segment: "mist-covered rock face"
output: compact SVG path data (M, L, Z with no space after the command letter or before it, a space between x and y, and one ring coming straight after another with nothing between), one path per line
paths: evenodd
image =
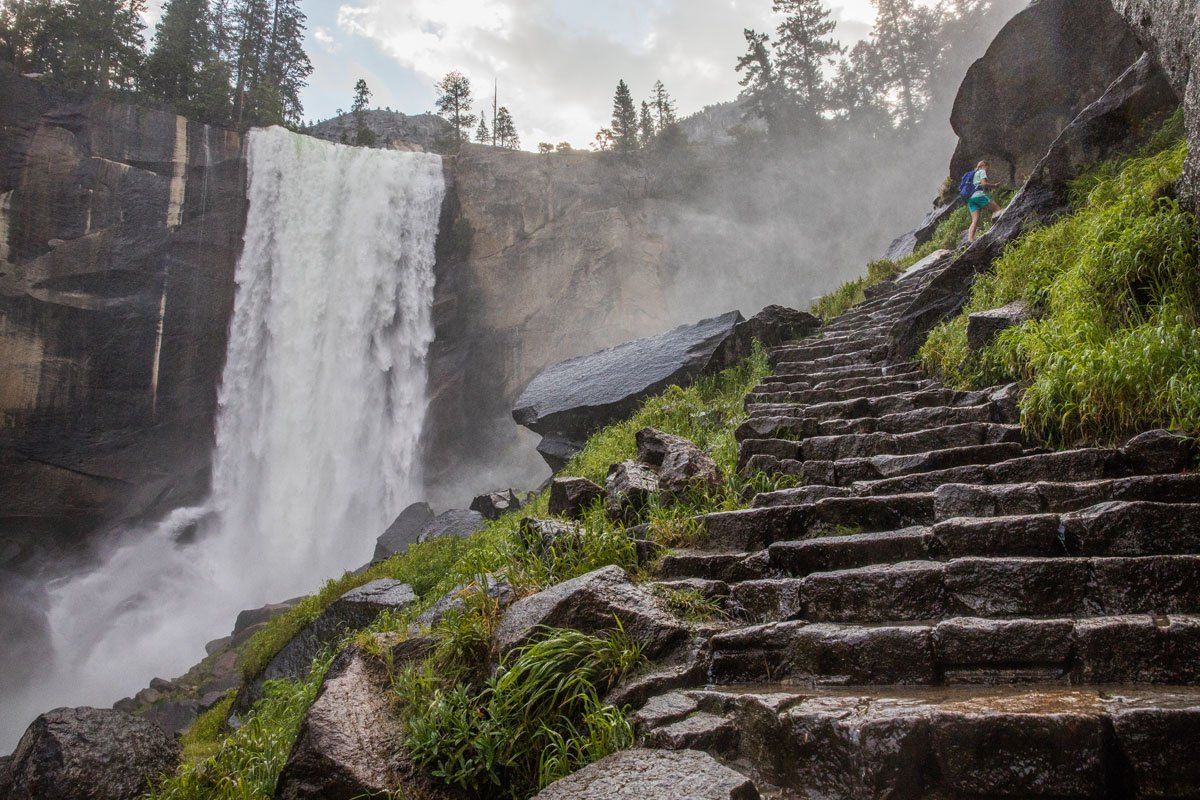
M18 568L40 551L72 548L82 534L118 517L136 514L158 503L179 503L203 490L234 284L233 276L244 220L244 166L239 135L164 113L105 100L72 101L0 64L0 275L0 491L0 570Z
M950 123L960 138L951 163L951 175L955 180L982 159L990 159L993 178L1016 186L1027 177L1057 136L1086 105L1096 99L1144 50L1131 29L1106 0L1038 0L1010 20L967 73L954 104Z

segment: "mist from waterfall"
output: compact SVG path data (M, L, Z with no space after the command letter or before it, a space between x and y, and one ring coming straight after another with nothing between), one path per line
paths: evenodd
M434 249L444 188L440 156L345 147L272 128L252 131L248 136L249 207L243 252L236 270L237 294L219 402L211 497L202 507L179 509L148 529L126 532L97 570L52 584L49 593L55 660L25 696L5 699L0 729L0 752L7 752L34 716L57 705L107 705L146 686L153 676L173 678L204 657L203 642L229 634L237 611L313 591L325 579L370 559L374 540L418 493L421 481L418 446L426 409L426 355L433 336Z

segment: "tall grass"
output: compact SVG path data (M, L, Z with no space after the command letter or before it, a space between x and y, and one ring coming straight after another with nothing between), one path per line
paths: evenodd
M990 273L977 279L963 314L933 329L919 355L926 367L957 387L976 387L1016 378L1029 384L1021 402L1022 422L1031 433L1052 444L1106 443L1151 426L1200 429L1200 276L1197 271L1197 219L1182 208L1172 193L1187 153L1177 116L1138 157L1102 165L1077 180L1072 188L1073 212L1055 223L1028 233L1006 250ZM1038 318L1002 333L995 342L976 354L966 344L967 315L1018 300L1028 302Z

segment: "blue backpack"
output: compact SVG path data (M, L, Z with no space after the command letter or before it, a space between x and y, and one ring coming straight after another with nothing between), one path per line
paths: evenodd
M964 174L960 181L959 192L960 199L967 200L976 192L976 186L974 180L975 170L972 170Z

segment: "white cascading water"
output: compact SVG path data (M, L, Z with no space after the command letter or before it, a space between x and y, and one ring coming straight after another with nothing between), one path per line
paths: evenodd
M101 568L52 586L50 620L55 639L56 662L41 684L7 710L0 735L5 753L35 714L60 705L108 704L145 686L152 676L177 676L203 656L202 642L228 634L238 610L313 591L323 579L368 561L374 540L419 492L418 442L426 410L426 355L431 342L434 250L444 186L439 156L345 147L271 128L249 134L249 207L243 252L236 273L238 288L219 403L212 495L205 507L181 509L148 530L130 532Z

